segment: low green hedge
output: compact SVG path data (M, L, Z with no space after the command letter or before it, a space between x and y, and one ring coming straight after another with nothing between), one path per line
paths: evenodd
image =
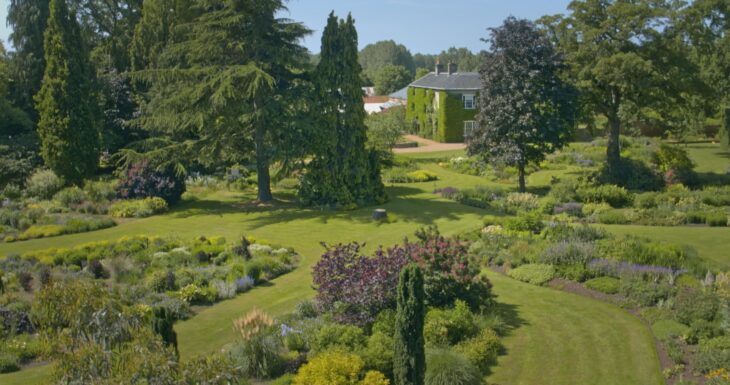
M517 280L537 285L543 285L554 278L556 271L554 266L545 264L527 264L508 271L507 275Z
M168 210L168 204L164 199L157 197L152 197L136 200L124 200L116 202L109 207L109 213L112 217L123 218L141 218L151 216Z
M619 292L620 286L620 280L616 278L610 277L598 277L585 282L585 286L590 289L598 291L607 294L615 294Z
M386 182L393 183L419 183L433 181L438 179L437 175L429 171L423 170L408 171L407 169L398 167L390 169L387 173L386 171L384 178Z

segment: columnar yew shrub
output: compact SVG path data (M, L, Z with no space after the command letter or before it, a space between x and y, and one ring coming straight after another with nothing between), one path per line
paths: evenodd
M67 182L79 183L86 177L91 176L98 166L100 144L99 125L99 110L94 89L95 72L89 58L89 52L84 42L75 14L70 12L65 0L50 0L47 28L44 33L44 51L46 63L42 86L35 98L36 106L39 115L38 132L41 144L41 154L46 165Z
M425 313L424 290L424 279L421 270L417 265L410 264L401 271L397 292L397 305L393 372L395 385L423 385L425 373L425 343L423 334Z
M316 92L316 102L313 108L321 117L316 123L318 128L317 139L313 148L314 154L300 188L300 195L305 204L335 206L344 208L384 201L387 197L380 176L378 155L373 151L366 149L365 145L367 140L365 120L366 114L363 106L361 84L360 78L362 70L358 62L357 33L354 24L354 19L350 16L345 20L339 20L332 12L323 33L322 42L321 59L313 75Z

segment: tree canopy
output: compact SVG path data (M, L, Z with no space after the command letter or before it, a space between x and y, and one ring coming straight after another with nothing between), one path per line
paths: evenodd
M404 45L399 44L392 40L387 40L370 44L364 47L359 54L359 62L364 72L370 79L374 79L381 70L387 66L403 66L411 75L415 73L415 68L413 57L408 49Z
M519 171L519 190L525 192L525 169L528 164L542 161L546 154L561 148L568 142L573 124L575 91L560 79L559 73L563 66L563 62L550 43L531 21L508 18L501 27L491 29L491 52L487 55L481 74L483 84L479 97L478 127L467 137L468 153L494 161L501 161L517 167Z
M376 74L374 80L376 94L381 95L388 95L401 89L409 84L413 78L412 73L408 71L408 69L402 66L394 65L389 64L381 68Z
M570 2L568 15L543 18L543 22L550 36L554 37L559 50L564 53L569 66L571 80L580 88L582 101L592 111L602 114L608 119L607 170L613 179L620 179L623 172L619 137L622 127L631 115L635 116L648 108L665 111L668 104L676 107L683 89L674 85L692 75L692 70L682 69L681 65L689 63L674 53L664 38L663 31L669 22L670 6L663 1L578 0Z
M134 77L150 84L150 101L143 106L144 115L137 122L147 130L161 135L162 142L158 139L153 140L157 145L153 151L146 152L141 156L150 157L161 163L175 160L184 165L190 165L193 160L205 165L222 160L233 162L253 158L258 176L258 200L271 201L269 165L275 149L279 145L277 131L289 127L289 122L295 121L291 100L299 75L307 60L306 50L298 43L309 31L303 25L277 16L285 8L281 0L212 0L201 4L206 9L190 22L178 25L173 39L164 49L155 68L137 72ZM127 160L137 158L136 152L128 152Z

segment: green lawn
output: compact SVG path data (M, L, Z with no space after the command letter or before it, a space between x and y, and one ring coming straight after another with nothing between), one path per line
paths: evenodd
M700 144L690 144L685 147L693 161L696 163L696 171L699 173L708 173L725 174L728 170L730 166L730 152L721 150L719 144L711 143L702 143Z
M504 340L507 354L499 358L498 363L488 379L488 383L511 385L561 385L576 384L609 385L639 384L646 385L663 384L653 338L648 328L637 318L617 307L580 296L551 289L526 284L494 273L489 273L498 301L509 319L519 327Z
M601 225L614 234L627 235L634 235L653 239L670 243L687 245L693 247L698 253L699 257L708 262L710 267L715 268L730 269L730 249L728 249L728 241L730 238L730 227L683 226L671 227L641 226L635 225Z
M370 220L371 208L345 212L323 212L299 208L285 202L264 209L245 205L250 196L231 193L216 193L186 202L167 215L132 221L112 228L94 232L8 244L0 244L0 254L21 253L29 250L53 247L66 247L81 243L137 234L173 235L187 238L203 234L235 237L245 234L296 248L303 256L301 267L290 273L238 297L205 309L191 319L176 325L181 355L185 357L217 350L235 339L230 321L255 307L277 315L289 311L296 303L313 295L310 273L312 265L322 251L319 242L367 241L370 250L380 244L388 245L398 242L422 225L437 224L444 233L451 234L479 228L484 211L438 198L431 192L436 188L450 186L462 188L486 183L480 178L457 174L428 163L425 168L438 172L441 179L435 182L388 187L391 201L381 206L389 210L391 223L377 224ZM655 384L660 375L653 344L647 327L617 307L559 291L530 286L499 276L492 276L503 310L512 310L512 320L524 320L507 340L508 354L501 358L491 379L503 384ZM9 385L38 383L48 375L48 366L0 376L0 383Z

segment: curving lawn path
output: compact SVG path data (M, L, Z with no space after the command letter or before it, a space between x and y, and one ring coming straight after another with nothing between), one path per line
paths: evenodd
M250 197L241 194L217 193L184 203L167 215L129 222L116 227L95 232L0 245L0 255L52 247L66 247L81 243L137 234L173 235L187 238L199 235L221 235L232 238L245 234L296 248L303 258L298 269L248 293L207 308L191 319L176 325L181 355L188 357L216 350L235 339L230 321L255 307L276 314L287 312L298 302L312 296L310 269L322 250L319 242L367 241L369 248L397 243L423 225L437 224L444 233L451 234L479 228L484 211L437 198L432 192L435 188L450 186L466 187L485 183L479 178L455 174L434 165L425 165L428 169L438 172L441 179L436 182L388 187L392 200L383 206L391 215L391 223L375 224L369 219L372 208L336 213L301 209L284 202L265 209L243 205ZM501 358L490 380L499 384L657 384L662 382L654 345L647 327L624 311L614 306L560 291L526 285L504 277L491 275L503 309L510 312L512 321L521 323L506 340L508 354ZM40 383L48 376L49 366L43 366L0 377L0 384L7 385Z
M651 332L640 320L618 307L574 294L519 282L490 271L488 275L498 296L498 301L511 324L516 324L517 328L505 338L506 355L499 357L498 364L488 378L488 384L511 385L561 385L580 384L603 385L626 385L630 384L653 385L664 384Z

